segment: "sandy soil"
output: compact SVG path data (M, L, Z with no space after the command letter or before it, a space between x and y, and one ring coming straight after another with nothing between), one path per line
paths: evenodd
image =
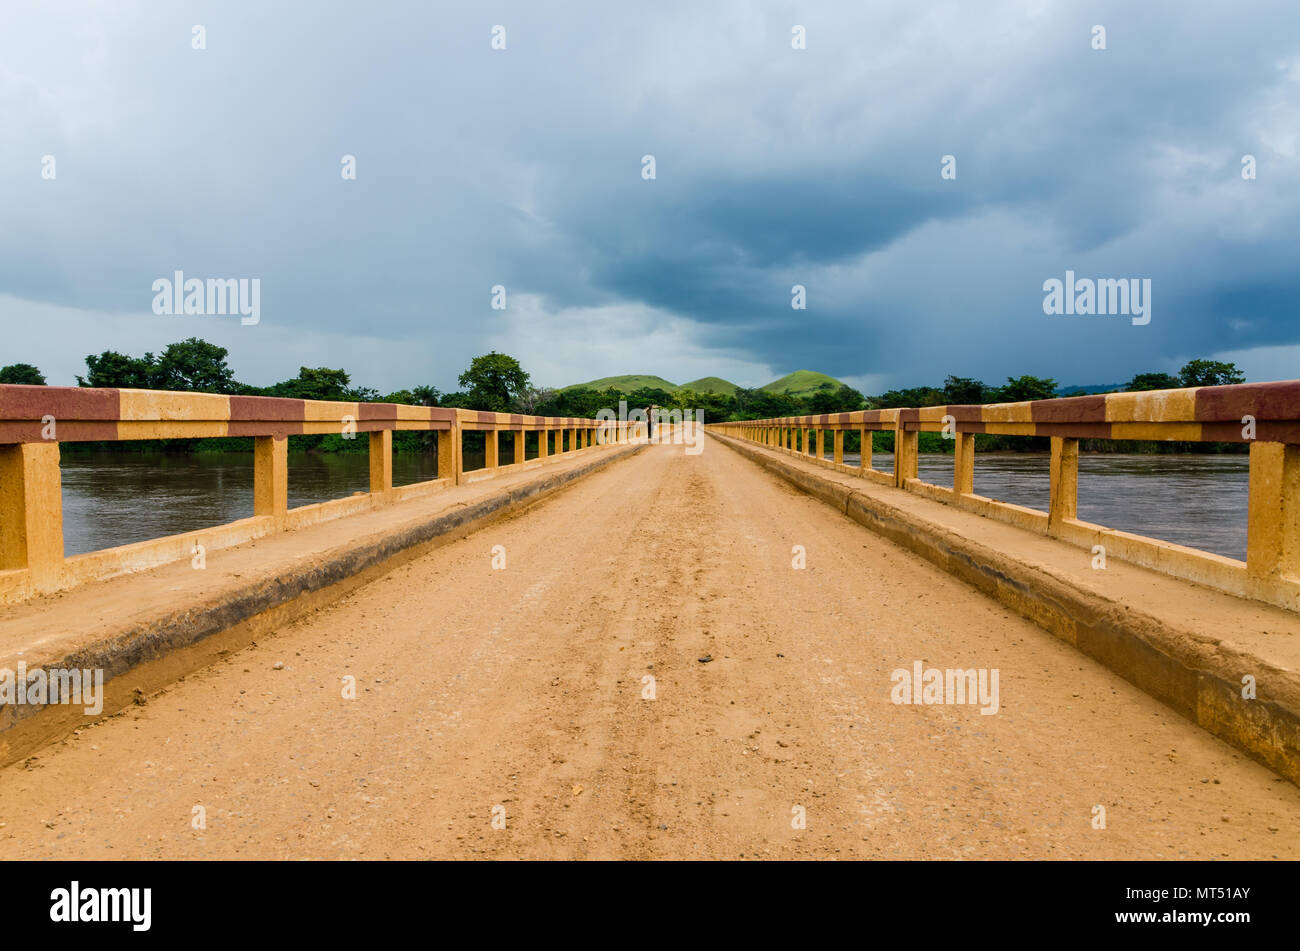
M514 517L407 564L335 605L0 773L0 843L7 858L808 857L1300 858L1300 791L1023 619L774 478L711 439L698 457L671 446L651 448ZM998 668L1001 711L985 717L972 705L895 705L890 672L919 660L929 667ZM791 568L794 545L806 548L807 569ZM505 546L506 568L491 567L495 545ZM1092 828L1096 805L1106 809L1106 829ZM342 696L347 676L356 677L356 699ZM643 699L646 676L653 676L656 699ZM792 828L797 806L806 813L806 828ZM205 829L194 829L195 806L204 808Z

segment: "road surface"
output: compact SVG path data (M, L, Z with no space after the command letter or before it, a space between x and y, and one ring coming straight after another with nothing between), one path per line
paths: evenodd
M331 606L0 773L0 840L7 858L717 857L722 858L1294 858L1300 855L1300 791L1027 621L778 480L710 438L700 456L658 446L591 476L545 502L405 565ZM986 716L974 705L902 705L891 702L891 671L925 667L998 669L999 711ZM806 569L792 567L794 546L806 550ZM504 546L505 568L492 568L496 545ZM344 697L346 677L355 677L355 700Z

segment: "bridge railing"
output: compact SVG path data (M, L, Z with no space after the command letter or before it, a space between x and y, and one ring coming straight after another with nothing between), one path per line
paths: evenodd
M923 495L1081 545L1104 547L1106 554L1245 596L1300 611L1300 380L1096 395L1011 403L879 410L710 424L709 429ZM1079 439L1248 443L1250 464L1246 562L1081 521L1077 517ZM1050 437L1050 502L1046 512L990 499L974 494L975 435L980 434ZM918 477L918 433L941 432L954 440L952 489L923 482ZM894 473L881 472L872 467L871 432L888 430L894 434ZM843 465L845 432L859 431L863 446L860 466ZM825 459L827 433L831 440L831 459Z
M505 467L529 468L601 445L625 442L645 435L628 423L575 418L544 417L387 403L343 402L125 389L0 385L0 602L12 601L118 573L190 557L196 545L216 548L366 510L461 483L492 477ZM220 437L253 437L253 516L225 525L64 558L59 443ZM369 492L312 505L288 508L288 436L330 433L369 440ZM392 435L399 431L436 432L438 478L402 487L393 486ZM465 470L462 438L466 432L484 432L484 468ZM536 458L526 460L526 440L537 433ZM501 433L510 433L510 459L502 459Z

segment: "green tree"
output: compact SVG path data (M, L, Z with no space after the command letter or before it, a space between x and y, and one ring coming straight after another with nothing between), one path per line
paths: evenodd
M945 405L947 401L943 392L933 387L915 387L911 388L891 390L872 399L872 408L880 409L891 408L912 408L930 406Z
M1125 391L1145 391L1177 388L1182 385L1178 377L1162 372L1147 372L1136 374L1130 382L1124 387Z
M418 405L434 407L432 406L438 406L441 396L439 391L436 387L429 385L419 385L412 388L411 392Z
M379 402L424 406L437 406L440 395L436 387L420 385L412 388L399 390L379 398Z
M233 372L226 361L227 349L194 337L168 345L157 359L149 374L150 384L154 389L229 394L237 389Z
M473 358L470 367L458 377L458 385L467 388L466 392L470 405L466 408L497 412L509 412L512 404L522 395L529 385L531 379L515 358L494 352Z
M0 384L46 385L46 379L36 366L24 362L0 367Z
M88 373L85 377L77 376L78 385L84 387L98 387L140 389L152 389L152 379L156 358L150 353L146 353L143 358L136 358L113 351L105 351L98 355L87 355L85 359Z
M1000 388L997 395L997 402L1017 402L1055 398L1058 385L1055 380L1028 375L1013 378L1008 376L1007 384Z
M340 369L301 367L297 377L277 383L267 389L264 395L302 399L349 401L354 398L349 385L351 376L344 370Z
M653 405L661 407L671 406L673 402L673 395L667 391L657 387L641 387L626 394L626 399L630 407L646 406ZM607 404L612 408L617 408L617 400L611 404L603 403L601 407L596 407L597 411Z
M943 396L946 405L957 405L980 404L985 402L987 388L983 382L975 379L958 377L950 375L945 379L943 387Z
M797 415L804 415L804 407L797 398L787 393L775 393L760 389L737 388L732 397L733 406L731 418L744 419L775 418Z
M1196 387L1235 384L1245 382L1245 375L1233 363L1200 359L1196 359L1188 362L1179 372L1179 379L1182 387Z
M864 408L864 398L861 393L843 383L838 389L828 386L818 388L808 399L808 410L810 414L826 414L855 411Z
M512 411L525 415L543 415L537 411L541 407L554 404L559 396L558 392L552 388L546 387L536 387L529 385L515 399L512 404Z

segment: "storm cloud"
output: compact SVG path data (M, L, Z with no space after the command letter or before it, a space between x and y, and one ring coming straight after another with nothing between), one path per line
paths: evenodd
M85 354L109 348L138 353L193 334L227 346L240 379L265 385L306 365L346 366L357 382L385 390L427 382L447 389L472 356L492 348L515 354L542 384L560 385L613 373L646 372L680 381L714 373L753 386L800 367L822 370L872 390L938 381L948 373L994 380L1029 372L1071 383L1108 383L1212 354L1236 359L1254 380L1297 375L1300 228L1300 7L1293 3L927 2L516 3L56 2L6 5L0 15L0 363L35 362L54 383L72 383ZM179 270L196 277L261 279L261 321L153 314L151 284ZM1152 322L1043 314L1043 283L1071 271L1092 278L1151 280ZM807 287L807 311L790 309L793 284ZM507 309L491 309L493 285L506 287ZM339 174L346 155L356 156L355 181ZM956 178L940 177L943 156L955 157ZM642 156L654 155L656 178L642 178ZM795 25L805 28L807 49L791 48ZM506 49L491 48L495 25L505 27ZM1254 156L1257 178L1242 178L1244 155ZM1105 27L1106 49L1094 49L1094 26ZM44 156L55 159L56 177L42 177Z

